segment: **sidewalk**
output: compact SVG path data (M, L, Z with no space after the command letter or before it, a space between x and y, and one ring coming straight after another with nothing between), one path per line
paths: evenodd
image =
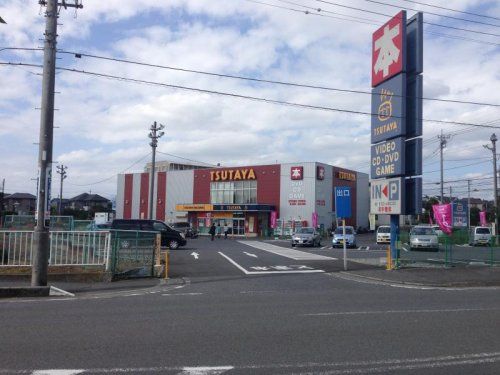
M350 271L344 272L344 274L370 280L398 284L424 286L441 287L475 287L500 286L500 267L488 267L471 266L467 267L443 268L410 268L388 271L381 268Z

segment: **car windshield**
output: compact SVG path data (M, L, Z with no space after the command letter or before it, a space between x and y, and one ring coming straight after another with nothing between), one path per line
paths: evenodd
M312 234L314 231L314 229L312 228L301 228L295 233L302 234Z
M385 227L385 226L383 227L379 227L378 229L378 233L390 233L390 227Z
M335 234L343 234L343 227L339 227L335 230ZM352 228L348 227L345 228L345 233L348 234L353 234L353 232Z
M476 233L479 234L490 234L490 229L488 228L476 228Z
M433 228L429 227L428 228L424 227L417 227L412 229L412 234L415 235L435 235L436 233Z

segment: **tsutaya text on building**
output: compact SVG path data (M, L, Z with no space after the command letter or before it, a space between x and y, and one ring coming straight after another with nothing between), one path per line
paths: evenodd
M248 169L238 169L220 170L210 171L211 181L242 180L255 180L256 176L252 167Z

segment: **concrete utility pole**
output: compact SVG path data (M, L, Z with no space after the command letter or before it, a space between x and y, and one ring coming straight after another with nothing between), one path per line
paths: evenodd
M60 191L59 198L58 211L58 215L61 216L62 210L62 206L63 180L67 178L67 174L66 169L67 171L67 166L65 166L61 164L61 165L56 167L58 175L59 173L60 175Z
M40 0L39 4L46 7L45 15L46 21L44 47L44 55L42 89L41 112L38 162L39 166L39 188L37 194L37 202L36 225L34 233L34 249L31 286L47 286L48 261L49 253L50 191L52 168L54 107L56 52L58 6L78 8L83 7L78 0L74 0L74 4L67 4L65 0L60 3L56 0Z
M470 185L471 181L469 180L467 180L468 190L468 201L467 199L468 205L467 204L468 210L468 228L470 229L471 224L470 220L471 222L470 205L470 198L471 200L470 193Z
M152 126L151 124L149 136L151 139L150 145L152 149L152 162L150 174L150 186L149 201L149 205L148 218L153 220L153 204L154 200L155 200L153 196L154 192L154 187L155 165L155 158L156 150L158 143L158 139L164 135L164 132L160 130L164 129L164 125L160 124L158 127L156 120Z
M5 178L3 178L2 181L2 189L0 199L0 226L2 223L2 217L3 213L4 201Z
M494 208L495 228L495 235L497 235L498 231L498 197L497 174L498 176L497 167L497 163L496 144L497 138L494 132L489 139L492 143L492 148L488 145L484 145L484 147L492 151L493 157L493 166L494 188Z
M443 149L446 147L447 141L451 136L449 135L443 135L443 130L441 130L441 135L437 136L440 142L440 203L442 204L444 203L443 198L444 198L443 177L444 173L443 172Z

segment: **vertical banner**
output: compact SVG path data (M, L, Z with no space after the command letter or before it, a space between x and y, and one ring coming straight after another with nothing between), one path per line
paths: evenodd
M48 167L47 165L46 172L46 180L45 187L46 187L44 200L45 210L45 226L48 227L50 226L50 220L51 208L50 203L51 197L51 193L52 171L52 165L50 162Z
M275 211L271 211L270 216L270 224L271 228L275 229L277 226L277 212Z
M486 212L485 211L481 211L479 212L480 224L482 226L487 226Z
M317 212L313 212L312 215L312 225L315 229L318 225L318 216Z
M437 205L432 205L433 209L434 217L436 222L439 226L442 231L448 235L452 233L452 204L439 204Z

